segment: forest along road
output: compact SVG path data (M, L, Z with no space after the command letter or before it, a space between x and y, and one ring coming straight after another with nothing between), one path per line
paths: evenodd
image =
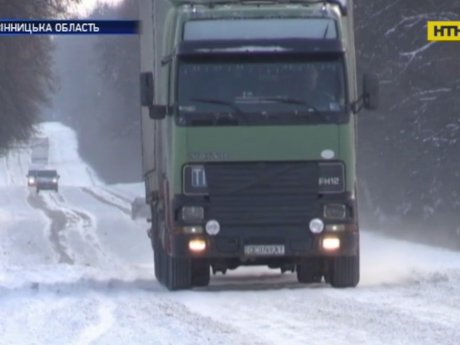
M277 344L444 344L458 344L460 333L460 253L389 239L366 231L362 233L362 265L361 284L355 289L334 289L324 284L299 285L292 274L280 275L278 271L261 268L245 268L212 277L210 287L188 291L169 292L156 282L153 273L153 256L146 232L148 224L143 220L132 221L126 209L128 199L110 192L110 186L94 187L61 186L59 193L43 192L38 195L21 186L2 186L0 197L0 344L111 344Z

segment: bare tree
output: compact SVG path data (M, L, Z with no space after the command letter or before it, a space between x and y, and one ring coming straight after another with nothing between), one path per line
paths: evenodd
M99 57L100 74L107 87L104 91L111 93L113 102L112 107L116 110L111 117L104 119L104 127L110 129L114 136L128 136L134 133L137 136L139 132L139 116L133 116L133 113L139 113L138 66L139 62L138 45L138 36L122 36L106 37L100 40L100 44L98 45ZM105 9L105 15L112 18L137 20L137 1L133 0L124 0L118 7Z
M39 120L40 107L48 101L49 95L53 88L52 57L51 59L52 45L51 38L47 36L33 36L29 37L19 36L2 36L0 40L0 145L0 149L7 149L12 143L26 140L33 131L33 125ZM46 19L64 15L68 4L77 2L81 0L14 0L0 0L0 12L3 18L20 19Z
M378 73L381 85L381 107L377 113L359 114L360 138L360 172L368 188L368 193L373 199L372 206L391 218L396 217L405 223L439 237L439 231L454 231L457 224L457 216L460 209L459 195L460 175L460 165L457 157L460 146L460 123L458 112L460 105L460 71L458 67L459 45L450 43L435 43L427 41L427 20L460 20L460 3L447 0L422 0L418 1L382 0L370 1L356 0L356 26L359 67Z

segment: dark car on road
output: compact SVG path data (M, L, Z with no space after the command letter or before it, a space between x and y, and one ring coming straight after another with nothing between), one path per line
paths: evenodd
M27 182L29 187L36 187L36 191L38 194L40 190L51 190L58 191L58 182L60 177L55 169L34 169L29 171L27 175Z

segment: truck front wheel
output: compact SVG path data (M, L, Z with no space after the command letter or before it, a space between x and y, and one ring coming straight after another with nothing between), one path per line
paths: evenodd
M192 283L191 281L192 286L197 287L204 287L209 285L210 279L210 266L208 262L204 259L192 259L192 270L191 275Z
M332 286L337 288L356 287L359 281L359 253L358 255L352 256L332 258L330 264L328 275L328 281Z
M152 230L151 241L154 257L154 266L155 276L157 280L157 281L161 282L162 279L160 274L162 262L161 264L161 256L158 237L154 237L156 236L155 234Z
M191 260L186 258L179 258L170 256L163 251L165 255L167 271L166 274L166 287L170 290L176 290L189 289L192 287L191 272Z
M153 252L154 262L154 266L155 276L158 282L162 283L163 279L161 271L162 271L162 259L161 246L159 236L159 225L158 220L159 218L156 210L152 208L151 214L152 216L151 223L151 227L149 231L149 235Z

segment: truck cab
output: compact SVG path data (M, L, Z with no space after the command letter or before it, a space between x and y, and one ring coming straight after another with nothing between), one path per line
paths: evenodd
M141 72L143 157L146 198L152 209L152 226L149 232L154 252L155 272L158 280L172 290L209 285L210 272L225 272L243 265L261 265L296 273L299 283L325 282L335 287L355 287L359 281L359 229L356 188L356 114L363 106L372 110L377 104L377 81L371 75L364 78L362 93L358 93L355 58L352 5L351 1L215 1L141 0Z

